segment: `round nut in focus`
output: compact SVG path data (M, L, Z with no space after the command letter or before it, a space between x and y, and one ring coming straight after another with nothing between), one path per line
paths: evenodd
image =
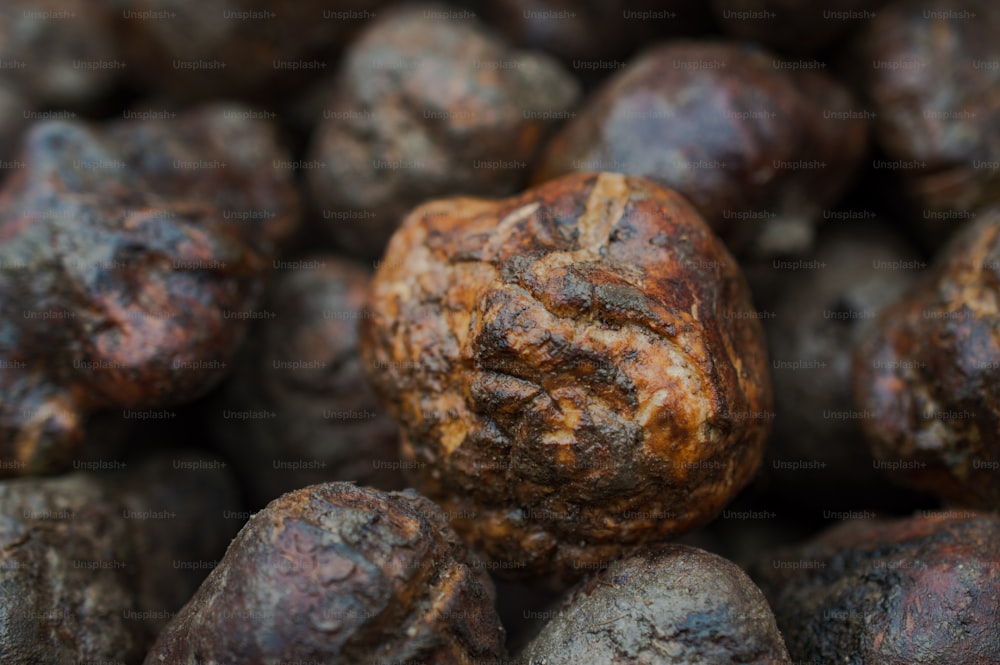
M437 506L415 492L385 493L347 483L332 483L304 488L281 496L251 518L194 597L163 631L145 661L149 665L192 665L196 663L321 662L331 665L363 663L437 663L445 665L500 661L504 655L504 633L493 607L493 585L485 572L465 564L465 549Z
M872 133L888 157L885 167L897 171L915 206L922 210L917 219L967 219L974 208L1000 202L1000 100L1000 64L997 37L1000 32L1000 4L989 0L905 0L891 4L870 22L860 39L855 70L861 90L875 113ZM944 236L953 223L933 226L931 236Z
M672 665L743 665L790 665L790 660L773 615L762 593L739 567L724 558L690 546L670 545L648 550L632 558L617 561L575 589L518 659L525 665L575 665L581 663Z
M276 276L262 310L244 313L254 319L233 373L213 405L211 420L215 437L241 474L255 506L262 506L286 492L323 481L348 480L383 489L402 489L405 485L398 464L398 426L378 400L367 383L358 349L358 324L366 314L364 307L371 275L363 265L326 255L317 255L302 262L310 268L281 272Z
M420 488L443 506L462 537L490 559L496 574L524 578L553 574L563 583L582 577L587 569L647 542L665 539L711 520L751 478L761 458L770 420L751 416L771 409L770 378L761 322L746 315L752 308L747 284L730 254L682 197L649 181L617 174L573 174L506 200L459 198L431 202L413 211L392 239L372 285L368 317L362 321L362 349L369 377L402 426L403 452Z
M884 310L874 327L860 340L855 352L853 368L853 390L856 407L872 415L860 422L875 456L894 479L965 506L1000 509L1000 311L1000 208L981 212L977 220L960 230L935 258L933 266L902 300Z
M1000 567L996 564L1000 547L1000 519L995 515L945 511L896 520L855 520L832 527L802 546L780 550L751 568L750 574L769 600L794 662L899 665L923 663L938 665L987 665L1000 662L997 609L1000 604Z
M441 17L457 10L438 5L402 7L383 13L351 46L345 55L326 109L311 141L310 159L323 166L307 171L312 195L323 211L324 229L338 243L352 252L374 258L381 254L389 237L412 207L436 197L458 194L497 196L512 194L525 184L529 166L547 133L568 115L579 94L576 80L556 62L542 53L516 51L474 19L450 20Z
M682 193L733 250L769 255L798 251L809 246L822 209L841 196L865 151L867 131L864 120L840 117L856 109L850 93L819 70L789 72L775 67L778 57L752 47L719 41L697 42L680 40L648 49L597 90L546 146L532 180L537 183L572 171L616 171L648 178Z

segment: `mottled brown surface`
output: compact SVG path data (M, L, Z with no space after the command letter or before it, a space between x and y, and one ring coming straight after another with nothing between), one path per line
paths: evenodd
M443 665L493 662L503 657L503 630L492 606L494 589L486 574L465 564L465 549L436 505L411 490L389 494L344 483L329 483L288 493L254 516L234 540L227 553L191 601L162 634L144 662L154 664L313 662L336 664L431 663Z
M869 25L859 40L855 77L876 116L873 126L874 136L895 166L904 189L916 207L927 210L967 212L985 204L1000 202L1000 86L1000 53L996 41L1000 30L1000 4L988 0L907 0L887 6ZM944 12L947 17L939 17L933 12Z
M246 323L228 318L225 312L252 309L260 295L262 278L279 241L297 222L297 199L288 170L271 168L271 160L285 157L270 126L228 115L244 111L238 107L207 107L168 121L123 121L102 128L70 121L47 121L32 126L18 159L26 165L6 179L0 195L0 455L0 475L48 472L66 465L83 436L87 413L103 409L147 409L179 404L199 396L223 378ZM264 221L245 221L231 216L251 210L266 214Z
M368 386L359 353L358 325L367 312L364 308L371 275L361 264L327 255L315 255L303 260L316 267L280 273L276 279L265 303L254 321L233 375L207 412L216 438L240 470L255 505L260 506L288 491L327 480L350 480L384 489L402 489L405 485L399 466L398 426ZM302 363L298 369L281 365L290 362Z
M561 66L544 54L514 50L474 18L458 19L439 18L440 12L457 11L441 5L420 5L386 11L351 45L340 68L311 141L309 159L321 165L308 171L310 190L317 205L323 209L322 229L344 248L358 256L379 257L391 233L414 205L445 195L501 196L514 193L525 181L528 168L545 136L569 113L578 96L578 84ZM337 219L352 212L357 218Z
M128 72L135 80L159 92L166 91L176 99L196 99L238 97L277 103L309 81L330 73L335 65L337 51L380 12L385 0L298 0L283 2L256 2L252 0L103 0L115 6L114 27L124 57L130 65ZM144 12L153 12L152 18L144 18Z
M523 46L544 50L568 61L623 57L635 50L637 46L655 39L662 39L705 31L711 27L711 14L701 0L583 0L493 0L482 4L478 9L511 40Z
M741 569L728 560L696 548L680 545L670 545L648 550L632 558L617 561L572 591L535 639L521 653L518 661L526 665L576 665L583 663L621 665L792 665L765 597Z
M857 408L872 411L872 418L861 421L875 457L896 467L893 477L951 501L974 507L1000 509L1000 313L1000 209L983 212L977 221L961 230L936 258L928 274L897 303L886 309L855 351L853 389Z
M864 120L825 118L824 113L858 110L849 92L819 70L791 73L773 66L779 57L754 47L719 41L694 42L681 40L648 49L593 93L581 109L546 146L532 180L537 183L571 171L615 171L649 178L683 194L732 249L768 254L800 250L809 246L820 209L836 200L850 180L865 150L867 132Z
M507 200L449 199L429 203L413 211L393 238L374 281L361 339L365 369L403 428L403 449L420 487L443 506L460 535L491 560L496 574L524 578L554 574L557 583L581 577L590 567L646 542L666 538L712 519L747 481L759 463L769 426L771 390L762 330L758 320L738 316L751 308L748 286L731 256L681 196L645 180L613 174L574 174Z
M853 665L991 665L1000 661L1000 625L997 612L1000 605L1000 521L995 514L930 514L892 521L852 521L833 527L800 547L782 550L763 560L750 572L770 602L793 660L805 663L849 663Z
M741 39L752 40L785 53L805 55L817 53L851 32L859 29L875 18L888 0L826 0L820 3L813 0L710 0L718 23L726 33Z
M239 511L234 482L224 470L176 470L173 461L197 459L182 455L174 458L162 457L134 469L106 474L77 473L50 479L16 479L0 482L0 661L12 665L27 665L96 662L138 664L166 620L183 605L203 579L207 571L175 566L176 561L215 560L236 530L234 523L223 518L225 510Z

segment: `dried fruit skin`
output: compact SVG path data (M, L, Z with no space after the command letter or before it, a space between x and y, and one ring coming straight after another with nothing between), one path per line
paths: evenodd
M663 539L710 520L748 480L759 463L770 420L756 417L772 408L767 354L759 321L744 316L752 308L745 280L728 252L680 195L645 180L613 174L574 174L502 201L462 198L433 201L413 211L393 238L375 278L362 331L362 352L370 379L402 426L402 444L418 487L442 505L461 536L492 560L496 574L524 578L553 574L562 583L581 577L591 567L645 542Z
M466 564L464 547L450 528L439 508L415 492L385 493L347 483L328 483L287 493L250 519L196 595L163 632L145 661L149 665L318 661L328 665L355 663L439 663L443 665L489 662L503 657L503 632L492 605L494 587L482 570L474 571Z
M1000 661L997 608L1000 603L1000 570L996 559L1000 546L1000 520L995 515L947 512L896 520L855 520L832 527L802 546L780 551L751 570L751 575L768 597L793 660L821 663L848 662L863 665L987 665Z
M35 665L42 663L113 662L139 663L165 621L198 587L205 572L174 565L179 561L212 560L222 552L236 528L223 517L225 509L238 509L235 484L224 471L177 471L172 465L176 458L163 457L143 464L139 470L101 474L79 472L55 478L5 480L0 487L0 660L11 665Z
M683 194L732 249L767 254L800 250L809 245L818 212L841 194L865 150L866 126L861 120L828 119L825 114L854 110L850 93L820 71L805 71L792 74L774 67L777 56L751 47L719 41L698 42L679 40L649 49L635 58L628 67L605 82L546 146L532 177L535 184L572 171L608 170L646 177ZM764 223L755 225L739 217L755 213Z
M914 487L930 491L947 500L972 507L1000 509L1000 388L997 370L1000 366L1000 317L996 308L1000 295L1000 210L983 211L977 220L962 229L937 256L930 270L900 301L885 310L854 352L853 391L856 406L873 414L861 423L875 457L900 469L894 476Z
M351 45L338 72L328 104L312 138L310 148L311 160L323 166L308 171L311 194L327 216L356 213L362 218L324 222L324 228L334 240L354 254L374 258L381 254L390 235L413 207L429 199L454 194L497 196L512 194L525 183L528 167L545 137L576 101L579 85L561 66L544 54L514 50L476 20L437 19L437 12L456 11L437 4L387 10Z
M37 123L27 134L20 160L27 165L5 180L0 197L0 457L5 463L2 473L45 473L65 466L82 437L88 411L157 408L183 403L204 393L222 378L246 325L228 318L226 312L252 309L259 297L264 273L277 244L297 223L298 203L290 172L271 168L271 159L284 156L271 127L262 122L242 119L240 107L204 107L169 121L118 121L102 130L82 123L57 121ZM271 216L262 223L246 223L230 214L265 209Z
M370 272L357 263L324 255L306 259L313 268L284 272L276 277L260 315L269 318L253 321L235 369L211 415L215 437L243 474L255 505L262 506L287 491L324 481L349 480L383 489L403 489L403 478L398 469L398 427L367 384L358 350L358 323L364 316ZM299 362L304 369L286 369L289 362Z
M1000 202L1000 82L1000 65L997 61L996 36L1000 31L1000 6L988 0L906 0L892 4L874 18L860 37L855 71L860 88L876 115L872 132L898 174L914 205L925 210L966 213L978 207Z
M570 665L581 663L672 665L791 665L783 640L763 594L739 567L722 557L685 545L670 545L648 550L632 558L617 561L573 590L541 632L522 652L518 661L526 665Z

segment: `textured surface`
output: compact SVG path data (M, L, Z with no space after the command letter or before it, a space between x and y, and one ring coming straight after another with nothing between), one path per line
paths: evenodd
M474 19L444 19L437 15L450 10L437 4L387 10L348 49L310 146L311 159L324 165L308 172L311 194L329 219L322 227L346 250L369 257L379 256L392 232L412 206L445 195L510 195L526 180L527 169L546 134L565 116L578 96L578 85L563 68L544 54L515 51Z
M32 126L19 158L26 166L7 178L0 194L0 460L4 461L0 474L45 472L65 466L83 436L86 413L101 409L147 409L179 404L201 395L221 378L244 332L245 322L230 319L226 312L252 309L276 244L297 222L297 198L290 171L272 168L271 160L283 156L273 129L258 121L240 119L239 107L208 107L170 121L119 121L103 129L77 122L47 121ZM237 217L252 209L265 220L246 222Z
M892 476L949 500L974 507L1000 509L1000 312L1000 210L982 212L978 220L961 230L935 259L932 269L897 303L883 311L875 327L862 339L855 351L853 389L857 408L872 412L862 423L875 456L899 471Z
M387 494L345 483L329 483L286 494L253 517L234 540L225 557L188 604L160 636L145 664L322 662L326 665L368 663L467 665L492 662L503 657L503 631L493 608L493 586L482 570L474 571L465 562L465 550L436 505L412 491Z
M162 458L143 465L139 470L109 474L76 473L52 479L15 479L0 483L0 661L12 665L28 665L91 662L138 663L164 623L194 593L205 574L204 569L176 565L180 562L211 560L220 555L236 528L224 518L224 510L239 510L233 482L224 471L178 470L173 462L190 458Z
M614 174L575 174L503 201L457 198L428 203L413 212L393 238L374 281L361 345L367 372L403 427L403 447L420 488L442 504L461 535L492 560L496 574L525 577L553 573L563 581L583 576L588 568L643 542L669 537L713 518L752 475L761 457L770 419L757 417L771 408L770 379L761 325L745 313L752 308L746 283L730 255L683 198L648 181Z
M778 57L756 48L718 41L695 42L682 40L648 49L599 88L546 146L532 180L537 183L571 171L616 171L650 178L683 194L732 249L773 253L801 250L812 241L812 226L820 210L841 195L864 152L866 131L863 120L827 118L826 114L852 111L855 104L847 90L819 71L788 72L773 66Z
M876 116L873 131L914 203L925 210L966 212L984 204L1000 202L1000 86L1000 67L996 40L1000 30L1000 5L990 0L908 0L894 3L881 12L860 37L855 75Z
M526 665L574 665L585 663L620 665L792 665L773 616L762 593L736 564L713 554L680 544L650 549L635 557L615 562L571 592L540 633L521 653L518 661Z
M292 271L277 276L258 320L254 321L236 368L219 399L214 401L210 416L215 435L241 472L255 505L262 506L287 491L328 480L349 480L383 489L401 489L405 486L399 466L398 427L368 386L359 353L358 326L364 315L370 272L355 262L317 254L306 260L317 268Z
M1000 662L1000 566L996 563L1000 545L1000 520L994 515L940 514L890 521L854 521L831 528L801 547L780 551L750 571L770 602L791 655L796 662L862 665L989 665Z

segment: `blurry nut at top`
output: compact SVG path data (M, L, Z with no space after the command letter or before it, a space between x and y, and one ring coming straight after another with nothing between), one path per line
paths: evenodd
M577 665L581 663L671 665L792 665L774 617L762 593L737 565L721 557L686 545L667 545L648 549L632 557L610 563L573 590L560 605L547 613L554 616L518 657L521 665Z
M977 207L1000 202L1000 43L1000 4L989 0L905 0L890 5L870 22L858 40L856 65L852 70L875 117L873 121L873 136L886 154L884 168L895 170L920 217L947 212L963 220Z
M862 665L990 665L1000 662L997 607L1000 603L1000 568L996 559L1000 548L1000 520L996 515L966 511L925 512L906 519L854 519L829 528L802 545L784 548L760 559L749 572L768 598L794 663L856 663Z
M860 421L875 456L892 477L908 485L935 493L949 502L988 509L1000 509L1000 287L1000 210L991 208L956 234L936 257L924 276L897 302L883 310L876 323L861 339L854 356L853 387L856 408L872 414Z
M81 109L90 106L111 92L129 67L118 52L110 27L111 8L109 0L4 0L0 14L0 87L13 86L34 106Z
M817 53L874 19L887 0L826 0L819 2L812 0L711 0L712 9L722 29L733 37L755 41L783 53L806 55Z
M145 660L146 665L196 665L202 663L318 663L340 665L395 663L404 664L468 665L504 662L504 632L493 607L494 589L487 573L466 560L466 550L436 505L413 491L385 493L345 482L311 486L282 496L252 517L233 541L225 555L194 596L162 632Z
M236 368L218 398L212 401L210 420L216 439L241 473L254 505L262 505L292 489L329 480L349 480L383 489L401 489L405 486L399 464L397 424L375 397L367 382L358 350L358 325L368 312L364 309L371 273L363 265L322 253L296 262L301 268L277 273L262 308L246 314L252 318L247 341L234 363Z
M129 63L128 74L153 91L164 91L181 100L233 97L267 103L277 103L302 85L332 72L339 51L352 36L381 12L382 0L289 0L281 2L259 2L248 0L105 0L115 7L114 29L124 58Z
M563 119L568 118L578 95L578 84L563 67L542 53L514 50L472 16L463 20L445 18L453 10L441 5L420 5L387 10L360 35L347 51L311 140L307 178L315 204L323 209L323 228L341 247L359 256L378 258L393 230L412 207L429 199L447 195L505 196L519 190L545 136Z
M0 475L47 473L67 466L84 434L88 412L103 410L156 409L180 404L203 395L224 376L247 324L228 313L254 309L260 296L263 276L278 243L291 232L298 220L298 201L290 170L271 168L272 159L287 159L270 124L244 119L242 107L214 106L192 111L171 120L120 120L101 127L74 121L43 121L28 130L18 160L26 165L5 179L0 199ZM263 221L244 221L247 210L268 211Z
M770 421L754 415L771 410L771 385L761 322L745 315L752 307L748 287L733 258L683 197L644 179L604 173L572 174L505 200L454 198L430 202L413 211L393 237L372 285L368 317L362 321L362 354L372 382L402 426L403 453L417 486L444 507L457 531L490 562L496 575L517 578L547 578L557 586L586 575L591 566L649 542L665 539L713 519L752 476L761 459Z
M640 54L623 70L606 81L546 146L532 177L535 184L572 171L608 170L646 177L683 194L733 251L770 255L799 251L810 247L821 210L837 200L849 183L865 151L867 131L864 120L851 117L856 105L849 92L820 70L783 70L779 57L751 46L721 41L678 41L656 46Z

